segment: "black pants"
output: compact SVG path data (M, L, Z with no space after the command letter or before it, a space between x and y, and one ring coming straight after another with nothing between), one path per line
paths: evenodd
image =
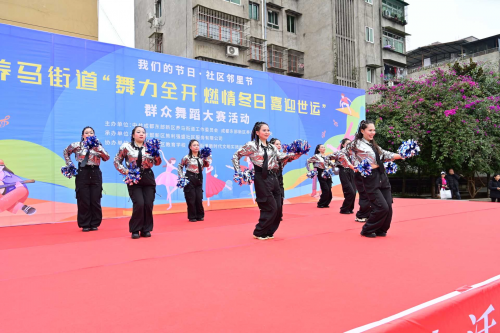
M363 227L362 232L364 234L383 232L387 232L390 227L393 213L392 206L393 198L392 200L391 187L388 178L385 172L381 172L380 168L372 169L372 175L363 178L364 186L371 204L371 212L368 220Z
M339 175L344 196L344 200L343 204L340 209L340 213L351 213L354 209L356 193L356 186L354 182L354 171L349 168L345 168L339 165Z
M156 190L156 186L154 174L151 169L145 169L141 174L141 178L138 184L130 185L128 187L129 195L133 203L133 211L129 223L129 232L136 233L140 231L145 232L149 232L153 230L153 209Z
M101 207L102 189L102 173L98 166L87 166L78 168L78 174L75 178L77 205L78 210L77 217L78 226L81 228L99 227L102 221L102 211Z
M360 207L357 213L356 212L356 217L359 219L368 218L370 214L371 210L370 201L366 192L365 189L363 182L363 176L359 173L355 173L354 178L355 186L358 192L359 196L359 205Z
M461 200L461 198L460 191L457 189L451 189L452 194L453 198L453 199L460 200Z
M281 189L276 175L271 172L268 175L267 179L263 179L262 174L258 169L261 169L255 166L255 177L254 184L255 182L256 199L260 212L259 222L256 226L253 234L256 236L261 237L273 236L280 224L282 213L282 208Z
M189 183L185 186L184 191L185 198L187 205L187 209L188 219L199 219L204 218L203 198L202 181L198 178L198 174L193 173L188 171L185 176L189 179Z
M491 202L500 202L500 198L491 198Z
M283 209L284 203L285 191L283 186L280 187L281 193L281 221L283 217Z
M332 179L330 178L326 179L322 177L323 169L317 168L318 174L317 178L318 178L320 184L321 192L320 200L318 202L318 207L325 207L329 206L329 205L332 200Z

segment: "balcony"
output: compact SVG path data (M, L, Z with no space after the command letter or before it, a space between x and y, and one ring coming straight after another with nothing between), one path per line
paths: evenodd
M163 33L155 32L153 32L149 37L149 51L161 53L163 53Z
M409 4L405 2L400 0L382 0L382 16L386 19L404 26L407 24L407 14L405 8Z
M249 48L249 27L248 20L243 18L231 15L200 6L196 6L193 10L193 33L195 39L209 42L217 44L222 44L231 45L243 48Z
M266 51L265 46L265 40L259 39L254 37L250 37L249 46L249 48L247 52L248 60L250 62L260 63L264 63L265 61L265 55Z
M382 12L382 16L387 19L391 21L404 26L408 23L405 17L401 14L397 15L399 14L394 13L394 14L389 11L383 10Z
M295 76L299 76L299 77L304 75L304 53L299 51L291 50L289 49L287 53L288 53L288 65L287 74L290 75Z
M278 71L286 71L286 49L277 45L271 44L273 45L268 45L267 52L268 63L267 64L267 68L270 69Z
M382 44L383 49L396 52L403 54L405 53L405 37L403 37L393 33L383 29Z

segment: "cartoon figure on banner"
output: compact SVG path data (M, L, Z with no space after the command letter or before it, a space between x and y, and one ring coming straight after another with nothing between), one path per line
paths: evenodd
M345 108L349 109L350 115L352 115L352 109L350 107L350 103L351 105L352 101L342 93L341 95L340 106L341 108Z
M24 181L5 166L3 160L0 160L0 213L8 211L14 214L21 210L28 215L32 215L36 213L36 209L35 208L24 204L30 194L25 183L34 183L34 180L30 180Z
M4 119L0 119L0 128L5 127L5 126L9 125L8 119L10 119L10 117L8 114Z
M240 165L241 172L245 172L247 170L253 170L253 165L249 157L244 157L244 161L247 162L248 166L249 167L247 167ZM252 199L254 204L255 204L255 198L254 187L253 183L249 185ZM234 170L234 168L235 167L226 165L226 167L232 170ZM243 182L243 184L248 184L245 182Z
M210 206L210 198L216 195L221 192L224 188L228 188L226 189L231 190L233 189L227 185L225 181L219 180L216 171L212 165L211 165L205 169L206 173L206 179L205 192L207 200L207 205ZM213 177L211 173L211 171L215 170Z
M166 164L162 166L167 169L156 178L156 184L159 185L161 184L165 186L167 191L167 200L169 203L169 207L166 209L169 210L172 208L172 201L171 196L177 189L177 175L173 174L172 171L176 170L175 163L176 165L176 159L172 157L168 161L165 157L162 150L160 150L161 154L166 162Z

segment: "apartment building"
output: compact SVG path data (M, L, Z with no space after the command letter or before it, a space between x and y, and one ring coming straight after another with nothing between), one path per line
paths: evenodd
M365 89L375 84L402 78L406 72L405 26L407 21L406 9L407 3L400 0L191 0L135 0L135 44L137 48L234 66L242 67Z

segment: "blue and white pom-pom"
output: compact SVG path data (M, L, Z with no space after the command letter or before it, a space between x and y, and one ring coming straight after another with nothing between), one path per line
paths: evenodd
M398 168L397 164L393 162L385 162L384 165L385 169L387 174L395 174L397 172Z
M420 151L420 148L417 142L412 139L409 140L405 141L404 141L400 147L399 146L398 152L404 159L419 155Z
M84 141L84 148L89 149L91 149L99 146L100 144L100 143L96 136L88 136Z
M308 172L307 173L307 177L312 179L317 176L317 171L313 170L312 170Z
M360 174L364 177L368 176L372 174L372 168L370 163L368 159L364 159L360 164L358 164L356 168Z
M146 150L152 157L156 157L160 156L159 149L160 151L160 140L156 139L151 139L146 142Z
M70 163L69 165L61 167L61 173L66 177L69 179L70 179L78 174L78 172L73 163Z
M310 146L306 140L299 140L301 139L293 141L290 145L286 144L282 145L283 151L283 152L288 153L293 153L301 155L307 154L309 151L311 147Z
M248 183L248 185L252 184L254 180L254 175L255 175L253 170L246 170L243 172L234 173L233 180L241 186L245 183Z
M133 166L132 165L129 169L129 173L124 177L124 182L128 185L132 185L136 184L140 181L141 177L140 172L140 168Z
M322 174L322 176L324 179L328 179L333 177L334 176L334 172L333 169L325 169Z
M204 159L210 156L211 154L211 148L207 147L203 147L205 148L201 149L200 153L200 157L203 159Z
M181 189L185 188L185 186L189 184L190 181L189 180L187 177L179 177L177 183L177 185L176 186Z

